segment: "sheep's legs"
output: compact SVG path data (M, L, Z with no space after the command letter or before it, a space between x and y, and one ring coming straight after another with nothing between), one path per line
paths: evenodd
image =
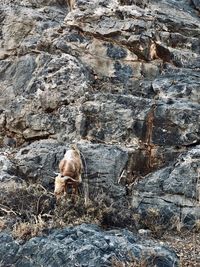
M64 190L64 196L67 196L68 192L68 184L66 182Z
M76 197L78 194L78 188L77 184L73 184L72 187L72 198L73 202L76 202Z

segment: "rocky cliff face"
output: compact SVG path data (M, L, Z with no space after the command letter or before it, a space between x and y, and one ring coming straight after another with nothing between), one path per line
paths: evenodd
M29 0L2 0L0 11L0 150L0 179L3 190L0 195L4 199L9 189L20 187L22 182L41 184L46 189L52 191L54 172L58 172L58 164L69 144L75 141L85 159L85 174L88 178L90 197L93 201L98 194L105 194L115 203L120 203L120 199L131 203L129 213L139 216L135 228L165 229L196 229L200 219L200 184L199 180L200 168L200 23L199 15L200 2L196 0L118 0L77 0L74 10L70 11L66 0L47 0L43 1ZM10 205L8 211L4 201L0 211L1 216L15 212ZM173 262L165 265L158 262L156 266L172 266ZM44 264L39 261L34 266ZM2 237L7 242L9 237ZM104 266L102 262L97 266Z
M5 234L0 234L1 245L0 246L1 250L0 251L1 259L9 264L14 262L15 266L40 266L44 265L53 266L79 266L113 266L112 263L115 264L116 259L129 262L132 257L137 257L137 255L142 254L144 259L147 258L146 262L147 266L152 266L152 264L156 264L156 266L178 266L178 260L175 254L167 250L166 248L159 246L152 242L145 244L130 232L126 230L121 231L115 230L105 232L93 225L82 225L77 227L65 228L65 230L60 230L52 231L50 235L42 238L40 237L33 238L21 246L9 236ZM11 258L7 260L6 253L14 257L15 261ZM55 257L50 257L51 253ZM137 264L136 260L133 264ZM6 244L7 246L5 251Z

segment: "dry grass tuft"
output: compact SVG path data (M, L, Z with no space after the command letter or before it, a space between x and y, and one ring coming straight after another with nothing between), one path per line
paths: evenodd
M100 211L93 207L91 202L89 202L87 207L85 207L84 202L84 197L82 197L78 196L76 201L75 203L72 199L63 197L57 204L54 211L54 221L55 227L57 227L69 225L76 225L81 223L86 222L90 223L96 221L98 224L98 220Z
M42 235L42 232L45 228L45 223L41 224L42 223L35 223L25 222L22 222L15 224L13 228L12 233L13 237L19 239L26 240L36 236Z
M130 261L122 261L118 259L114 258L112 258L111 265L113 267L147 267L149 266L147 260L145 259L137 259L132 256L131 257Z

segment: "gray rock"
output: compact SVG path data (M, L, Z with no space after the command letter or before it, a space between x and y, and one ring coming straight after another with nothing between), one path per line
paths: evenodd
M200 94L198 88L200 80L199 81L198 75L199 77L199 72L192 71L190 72L189 70L185 71L181 71L177 71L173 73L167 73L159 78L155 79L152 84L153 90L155 92L157 99L161 99L165 98L169 101L174 102L178 100L181 100L194 103L198 103L200 99ZM190 81L188 81L188 71L190 74Z
M88 99L82 106L82 112L85 116L85 132L82 137L92 138L92 140L100 140L108 142L118 142L123 143L123 142L135 144L138 144L139 140L142 139L143 131L143 123L151 106L151 102L145 99L129 96L107 94L105 95L100 95L98 94ZM96 125L100 125L97 129Z
M13 60L4 60L2 78L2 106L5 116L7 129L17 134L18 144L28 141L50 138L56 138L60 141L69 142L75 139L90 138L94 141L132 143L141 141L145 143L144 137L148 131L146 120L151 109L153 97L159 100L155 113L155 123L152 135L152 142L159 146L189 145L195 143L198 138L199 130L195 125L191 126L192 121L198 120L198 101L199 97L197 88L198 80L198 71L194 72L189 70L189 64L197 67L198 49L198 36L199 28L198 19L184 9L190 7L183 1L183 10L178 8L176 19L168 2L162 0L162 7L158 6L156 1L123 1L119 4L113 0L106 4L102 1L78 1L76 10L68 13L65 19L66 25L62 25L66 10L63 2L50 1L46 7L38 10L39 5L33 1L29 4L25 1L15 10L12 5L8 8L2 7L3 35L2 49L6 49L9 34L13 30L15 53L20 57ZM110 114L121 108L116 101L121 98L128 98L127 93L139 98L124 100L133 104L127 109L125 103L121 114ZM100 91L93 101L90 96L89 102L79 102L85 94L94 90ZM152 16L156 16L156 23L160 26L159 31L152 22ZM91 121L92 112L99 112L95 121ZM101 116L111 120L110 124L102 121ZM92 106L94 101L99 103L99 107L95 109ZM110 39L110 35L115 35L115 44ZM164 69L166 61L171 69ZM173 28L170 38L167 30ZM135 114L135 105L141 114ZM112 95L101 96L104 91ZM21 34L17 36L18 28L22 29ZM14 18L18 19L15 30ZM183 119L180 115L180 111L184 110ZM190 34L188 28L196 30ZM102 39L92 37L99 34ZM183 100L189 100L193 103L187 103ZM117 128L112 122L116 120ZM137 16L137 20L129 19ZM113 96L117 92L120 97ZM166 29L162 28L165 21ZM36 9L31 9L33 3ZM31 14L28 20L26 14ZM13 84L8 86L13 78ZM162 13L163 8L167 11ZM109 105L112 100L113 106ZM13 6L19 2L15 1ZM174 64L179 67L175 69ZM4 98L5 94L10 96Z
M90 193L93 197L101 192L113 198L117 199L121 197L125 196L126 192L125 187L118 185L118 179L126 165L128 160L128 151L120 148L116 146L94 145L90 145L84 144L85 145L80 145L80 149L83 156L86 162L86 166L85 170L87 170L90 187L89 188Z
M0 233L1 246L0 249L1 264L4 264L4 266L9 266L15 262L14 258L15 258L17 253L19 249L19 245L18 242L15 242L12 237L8 234L4 233Z
M64 147L60 146L55 142L52 139L52 143L51 141L37 142L31 144L31 145L21 149L16 155L15 158L16 165L18 166L19 173L20 173L22 177L31 178L36 181L36 180L40 178L42 182L48 181L55 176L55 171L57 171L58 165L64 154Z
M183 103L179 102L181 103L171 104L169 103L168 105L162 104L156 106L154 115L155 115L153 123L152 142L157 145L176 146L182 145L186 146L198 143L199 137L199 114L198 105L192 104L191 105L184 102ZM198 124L193 124L194 120Z
M132 200L132 204L141 216L142 227L148 227L151 221L157 228L179 227L180 223L187 228L193 228L199 216L199 191L198 176L200 99L199 90L200 27L198 13L200 1L148 0L77 0L73 11L69 11L65 0L2 0L0 11L0 153L9 152L8 156L2 153L0 174L2 187L9 181L17 186L19 180L40 182L50 190L54 189L52 176L58 171L58 164L69 144L76 141L85 159L89 182L90 197L103 193L121 202ZM77 257L67 259L75 264L87 265L90 252L92 266L106 266L108 260L114 251L119 248L113 236L98 239L95 246L82 240L84 246L73 253ZM26 255L26 246L39 253L36 266L47 265L62 266L66 258L59 246L58 242L52 239L52 245L49 252L55 251L55 260L49 260L45 248L51 245L47 243L48 238L37 238L28 242L17 251L19 258L13 263L18 266L35 264L27 258L21 259L22 252ZM172 266L170 257L156 257L154 264L158 266ZM123 210L127 226L133 209ZM112 250L111 254L102 254L98 247ZM75 237L70 234L67 244L73 243ZM14 243L5 235L5 243ZM113 225L116 228L116 219L112 213ZM37 247L39 239L42 243L40 252ZM12 264L3 257L5 265ZM9 260L17 253L14 249ZM139 253L141 247L137 247L134 251ZM126 251L125 245L118 250Z
M17 178L16 167L9 159L9 154L5 153L1 153L0 156L0 181L2 182L10 180Z
M106 266L112 266L112 261L116 259L122 262L131 261L135 258L138 259L142 258L147 260L149 266L165 266L178 266L178 259L174 252L151 241L150 240L146 246L137 236L126 230L103 231L98 226L83 224L76 227L65 228L61 230L54 230L47 236L33 238L21 245L16 241L13 240L8 234L0 234L0 248L1 264L13 264L16 266L39 266L43 265L54 266L77 266L93 266L97 267ZM8 260L8 255L10 256Z
M173 165L162 169L152 174L147 175L146 177L139 181L137 185L133 189L133 194L132 205L139 210L141 216L141 220L144 220L150 216L153 211L155 216L157 216L157 223L165 227L177 228L180 222L182 227L194 228L196 223L200 219L199 196L199 161L200 151L199 147L192 149L188 152L179 156ZM175 223L175 218L179 218Z

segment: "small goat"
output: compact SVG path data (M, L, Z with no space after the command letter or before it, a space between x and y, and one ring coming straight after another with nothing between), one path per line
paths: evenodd
M55 179L55 188L54 192L58 200L62 195L67 194L68 186L72 186L72 194L76 195L77 193L78 195L78 186L82 181L81 174L83 167L82 168L82 163L80 153L77 147L72 145L72 149L68 150L65 154L64 157L59 164L59 167L60 173Z

